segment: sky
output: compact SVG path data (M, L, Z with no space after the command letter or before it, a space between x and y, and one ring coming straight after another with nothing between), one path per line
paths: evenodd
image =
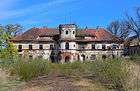
M121 20L126 18L125 13L128 12L128 14L134 17L135 17L135 11L138 6L140 6L140 0L0 0L0 23L1 25L12 24L18 23L25 27L25 29L24 31L35 26L35 27L42 28L43 26L47 26L50 28L55 28L59 26L59 24L66 24L75 23L77 24L79 28L84 28L87 26L90 28L95 28L98 26L101 28L106 28L109 23L117 19Z

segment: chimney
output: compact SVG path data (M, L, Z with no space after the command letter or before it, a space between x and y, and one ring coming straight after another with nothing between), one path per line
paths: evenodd
M99 26L97 26L97 30L99 30Z
M97 26L97 27L96 30L97 28L96 33L99 29L99 26Z
M43 28L49 28L47 26L43 26Z

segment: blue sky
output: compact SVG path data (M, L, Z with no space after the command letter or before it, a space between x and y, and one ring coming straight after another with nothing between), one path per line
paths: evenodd
M103 28L106 28L109 23L114 20L118 19L122 19L126 18L125 16L126 10L129 14L130 15L135 16L135 13L136 7L140 6L140 0L0 0L0 24L2 25L19 23L24 26L26 30L32 27L40 27L40 28L44 26L53 27L58 27L59 24L65 24L70 23L70 12L71 14L71 23L76 23L80 28L84 28L87 26L90 28L96 28L96 26L99 26Z

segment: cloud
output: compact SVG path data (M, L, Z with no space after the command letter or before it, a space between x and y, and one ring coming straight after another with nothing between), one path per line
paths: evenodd
M0 10L0 20L4 19L15 18L27 15L29 15L37 13L42 12L48 8L49 7L61 4L63 3L75 1L76 0L56 0L49 2L40 4L38 5L33 5L29 7L21 9L12 10L8 10L2 9L4 10ZM10 0L6 0L9 1L8 6L11 1L11 0ZM16 2L18 0L12 0L12 1ZM8 2L3 2L3 4L6 4ZM4 7L3 5L2 7Z
M6 10L14 6L18 3L19 3L20 0L0 0L0 12L2 10Z

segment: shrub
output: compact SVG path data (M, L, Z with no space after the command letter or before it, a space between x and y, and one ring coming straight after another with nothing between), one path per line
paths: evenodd
M29 81L30 80L34 77L44 74L48 75L51 69L51 66L49 62L48 61L35 59L35 60L28 59L27 61L27 59L23 60L25 59L21 59L19 60L16 62L15 62L10 71L13 75L14 74L18 75L21 80Z
M61 75L67 78L70 78L74 76L74 71L70 68L66 68L61 70Z
M130 59L133 61L138 62L140 63L140 55L136 54L131 56L130 55Z
M131 75L131 71L127 66L126 62L122 61L112 60L108 60L110 61L96 61L92 62L92 69L93 75L97 77L99 81L104 82L113 83L115 87L122 88L122 87L124 88L126 87L128 82L130 79Z

